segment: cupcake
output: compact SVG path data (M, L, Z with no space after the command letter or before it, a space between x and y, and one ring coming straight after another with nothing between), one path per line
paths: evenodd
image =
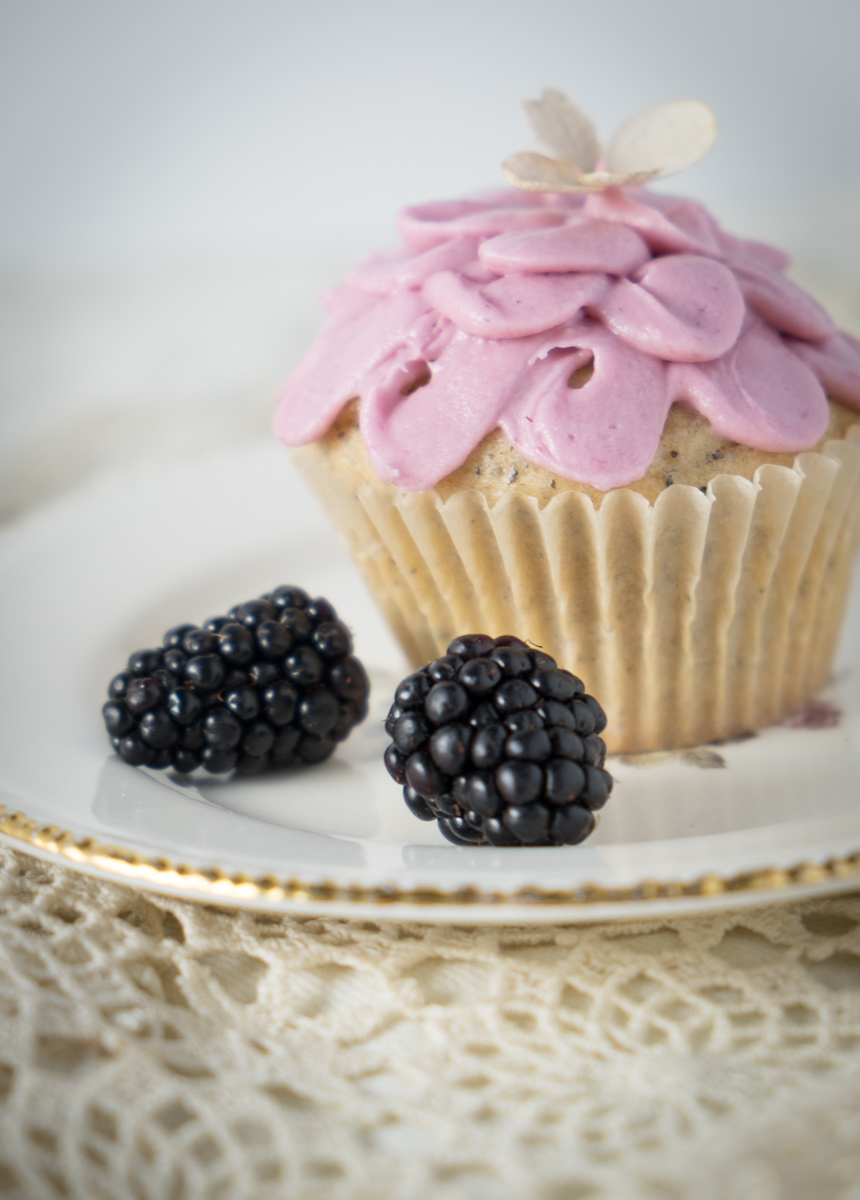
M633 753L742 736L797 712L825 682L835 646L858 533L860 489L860 343L838 330L820 304L785 277L789 259L773 247L731 236L698 202L650 192L644 184L694 162L712 143L716 128L708 108L690 100L652 110L623 124L602 153L589 122L561 93L549 92L526 108L538 136L555 155L518 154L505 163L508 190L407 209L398 219L402 247L369 258L324 300L329 320L280 396L275 428L339 528L407 655L416 666L438 655L459 633L513 634L541 648L582 678L608 711L608 749Z

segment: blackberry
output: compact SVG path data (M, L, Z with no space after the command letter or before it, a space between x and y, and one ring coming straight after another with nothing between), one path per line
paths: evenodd
M400 682L385 727L392 740L383 757L388 772L402 788L406 805L419 820L436 820L443 835L456 844L509 846L577 844L596 828L595 813L606 803L614 782L604 767L606 748L600 736L607 719L597 700L586 694L582 682L547 655L510 636L467 635L453 640L446 654Z
M327 599L313 599L299 587L283 586L262 597L234 606L226 616L213 617L202 626L182 624L165 633L162 648L136 651L109 685L103 716L114 749L127 763L186 774L196 769L252 775L269 768L315 763L324 760L366 714L369 686L363 665L352 653L352 638Z

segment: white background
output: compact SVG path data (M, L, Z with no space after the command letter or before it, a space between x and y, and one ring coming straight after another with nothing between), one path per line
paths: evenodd
M533 143L519 105L548 86L560 86L591 114L604 135L633 111L674 98L694 95L714 107L721 134L709 158L667 185L705 200L728 228L777 241L796 254L795 276L822 296L844 325L860 328L860 6L852 0L432 0L0 0L0 475L0 508L14 506L10 490L55 488L104 454L123 460L158 447L165 429L174 450L264 429L277 383L297 359L318 321L314 297L363 252L393 240L393 215L405 203L466 192L499 182L502 158Z

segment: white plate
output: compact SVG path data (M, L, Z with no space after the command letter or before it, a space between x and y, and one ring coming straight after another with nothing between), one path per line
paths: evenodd
M623 918L760 902L770 893L795 896L853 886L860 871L860 618L855 601L835 681L824 697L844 714L838 726L817 729L771 728L757 738L722 746L725 769L703 769L680 757L645 767L610 760L617 785L596 834L581 847L500 849L452 847L434 827L412 819L380 761L386 739L380 723L406 665L354 568L278 446L265 442L92 485L20 521L0 538L0 585L4 670L0 727L0 833L13 843L86 870L224 904L420 920L521 922ZM356 647L375 681L372 717L322 767L233 783L206 775L189 785L165 774L127 767L110 752L99 713L107 682L134 649L158 644L163 630L185 620L199 621L285 581L329 597L355 632Z

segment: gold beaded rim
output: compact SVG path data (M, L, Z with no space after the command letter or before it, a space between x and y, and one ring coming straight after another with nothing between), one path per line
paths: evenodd
M252 876L242 872L229 873L215 866L203 868L172 862L164 856L147 856L126 848L104 844L91 837L79 838L55 825L44 825L22 813L0 805L0 833L40 851L57 855L75 865L100 869L125 881L199 892L211 899L270 904L327 904L436 906L473 907L477 905L501 906L579 907L588 905L717 896L751 892L764 892L842 882L860 877L860 850L819 863L804 861L788 867L767 867L726 876L711 872L691 881L649 880L627 887L609 888L589 882L569 889L545 889L533 884L508 893L469 886L447 889L433 887L401 888L394 884L366 885L303 880L293 877L279 878L272 874Z

